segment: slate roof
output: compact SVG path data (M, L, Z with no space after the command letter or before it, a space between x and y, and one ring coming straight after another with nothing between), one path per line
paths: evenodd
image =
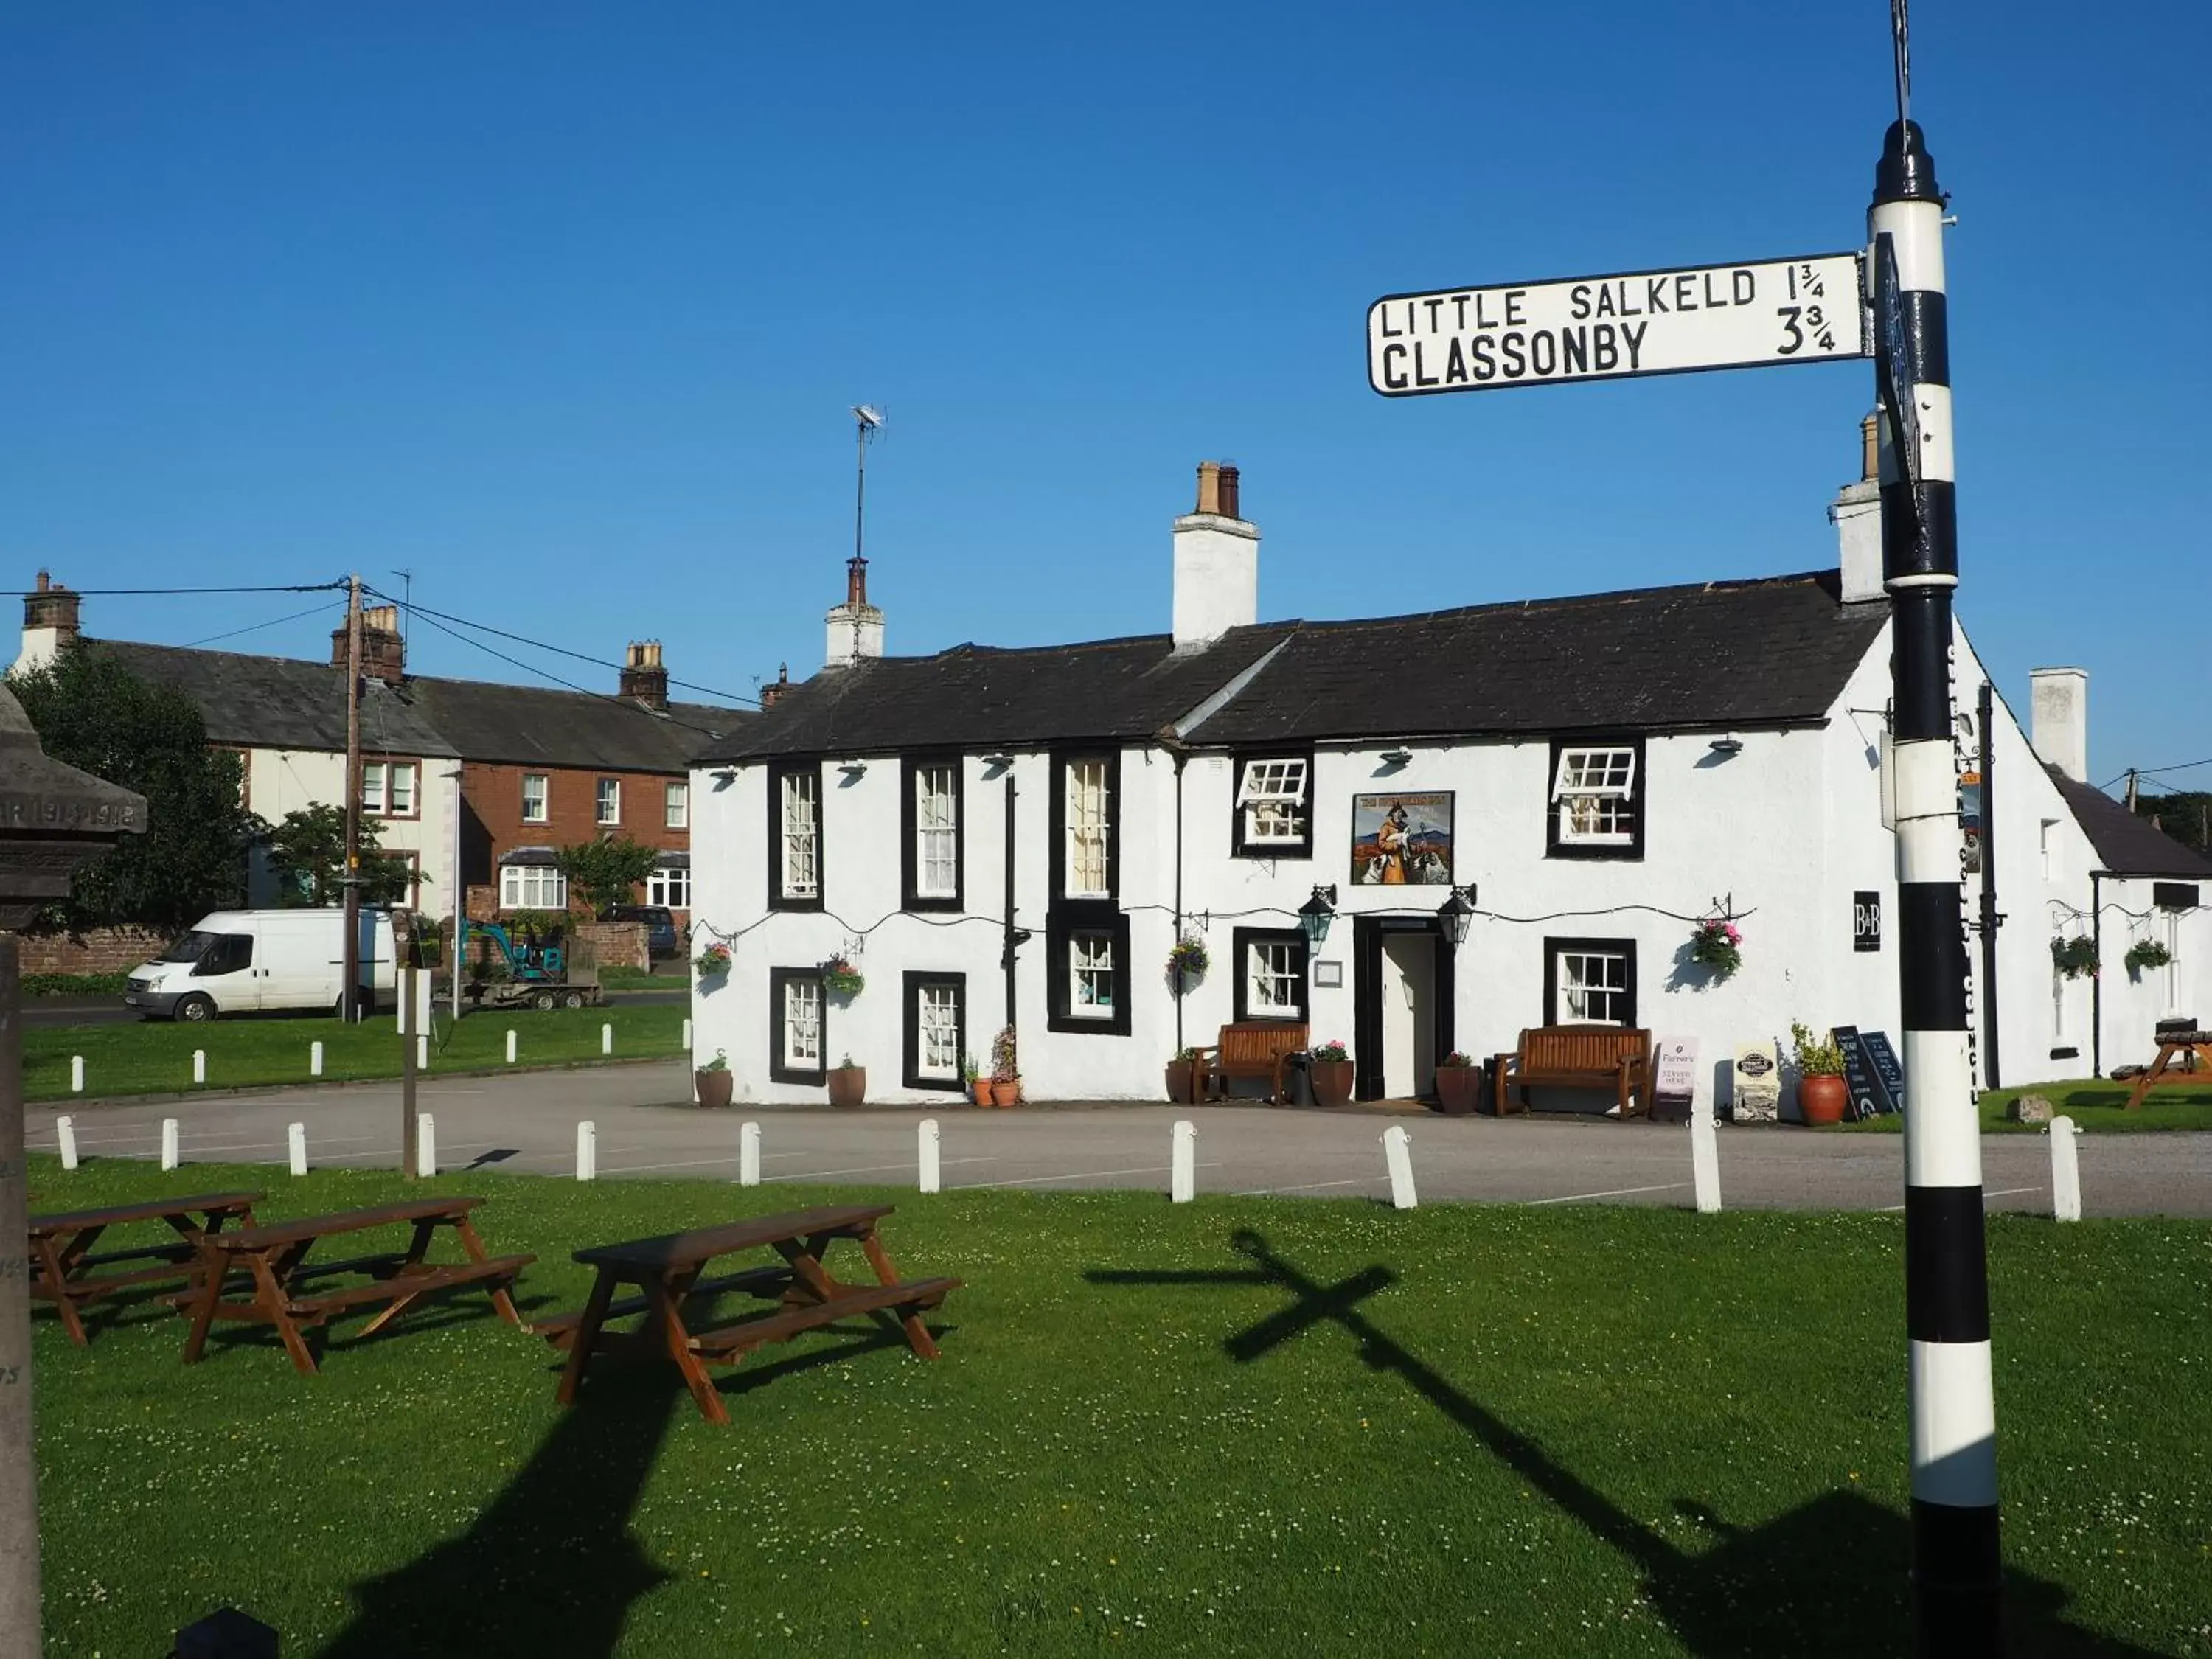
M365 683L362 712L363 742L368 750L588 769L684 772L693 750L754 717L750 710L672 702L665 716L631 702L575 691L413 676L395 689L372 679ZM313 661L126 641L98 641L141 677L182 690L201 708L210 742L243 746L342 752L347 740L344 671Z
M1151 736L1191 713L1258 664L1254 678L1186 734L1196 746L1243 746L1323 740L1770 726L1821 720L1876 640L1889 612L1886 601L1842 605L1833 571L1766 579L1605 593L1349 622L1287 622L1234 629L1204 651L1176 655L1164 635L1018 651L963 646L933 657L880 659L816 676L701 758L714 763L785 754L879 752L937 744L967 747Z
M2094 848L2103 870L2116 875L2159 877L2199 880L2212 879L2212 860L2180 842L2098 789L2067 777L2052 766L2045 769Z

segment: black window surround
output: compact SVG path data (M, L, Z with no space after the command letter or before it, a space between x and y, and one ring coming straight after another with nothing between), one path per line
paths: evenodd
M1302 751L1277 750L1240 753L1231 758L1231 851L1233 857L1250 859L1312 859L1317 796L1316 753L1310 749ZM1256 762L1301 760L1305 763L1304 835L1297 840L1248 842L1246 836L1246 809L1237 804L1243 793L1247 767Z
M1237 1022L1258 1021L1306 1023L1310 1017L1309 946L1301 931L1239 927L1232 929L1231 964L1233 974L1233 1017ZM1253 946L1262 945L1290 945L1300 988L1300 1001L1296 1013L1286 1013L1277 1008L1255 1012L1250 1006L1251 978L1249 957Z
M811 982L820 988L822 977L818 966L804 968L773 968L769 970L768 1002L769 1077L775 1082L806 1085L825 1084L830 1039L828 1030L828 998L825 992L822 996L821 1065L812 1068L787 1066L784 1047L785 988L794 982Z
M1644 857L1647 788L1646 742L1643 736L1616 733L1553 739L1550 746L1548 768L1543 786L1547 857L1564 859L1639 860ZM1562 753L1570 749L1627 749L1634 753L1634 773L1627 801L1632 837L1626 844L1588 843L1561 840L1559 830L1559 804L1554 791Z
M1063 901L1049 910L1047 925L1048 1030L1061 1033L1125 1036L1130 1034L1133 982L1129 918L1106 901ZM1085 1016L1072 1012L1071 939L1078 933L1105 933L1111 938L1113 956L1113 1009L1109 1017Z
M1111 903L1120 894L1121 822L1121 775L1122 757L1117 749L1055 750L1051 756L1049 815L1049 890L1054 903ZM1066 899L1066 796L1068 773L1073 763L1103 760L1106 764L1106 810L1108 826L1106 853L1107 891L1103 898L1092 894Z
M923 1076L920 1069L921 1050L920 993L925 988L952 988L956 1000L956 1051L963 1061L968 1054L966 975L949 972L908 971L902 975L902 1085L910 1089L963 1092L966 1081L957 1073L950 1079Z
M964 759L959 753L909 755L902 761L902 902L904 910L957 912L963 909L965 847L967 823L964 797ZM951 773L954 829L954 883L951 896L923 896L917 890L920 874L919 819L916 785L921 772L933 769L947 769Z
M1638 1028L1638 977L1636 941L1625 939L1547 937L1543 942L1543 1014L1545 1025L1559 1025L1559 957L1565 952L1605 952L1625 957L1625 1017L1618 1023L1625 1028Z
M773 910L822 911L826 882L826 793L822 786L822 769L818 759L772 762L768 769L766 812L767 908ZM783 890L783 783L787 776L810 775L816 781L816 892L811 896L787 896Z

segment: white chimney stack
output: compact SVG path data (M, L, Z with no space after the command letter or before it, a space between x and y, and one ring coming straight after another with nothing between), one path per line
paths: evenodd
M2076 782L2088 782L2087 708L2087 673L2076 666L2040 668L2031 672L2031 743L2038 757Z
M883 611L867 602L866 585L866 559L857 555L848 561L848 592L846 602L830 609L826 614L825 669L846 667L863 658L881 658L884 651L884 623Z
M1844 604L1862 603L1885 598L1880 492L1880 454L1884 425L1878 412L1868 416L1861 424L1863 472L1860 479L1842 487L1828 513L1837 529L1839 548L1840 597Z
M1202 647L1233 628L1251 625L1257 621L1257 526L1239 516L1238 469L1208 461L1199 465L1196 510L1175 520L1172 626L1174 645L1179 649Z

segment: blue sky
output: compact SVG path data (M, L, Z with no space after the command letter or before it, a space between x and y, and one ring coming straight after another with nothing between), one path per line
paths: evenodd
M42 563L76 587L302 581L410 568L422 604L613 659L629 638L661 637L677 676L743 693L783 660L812 672L851 541L853 401L887 406L890 436L871 457L872 586L898 652L1161 630L1169 617L1169 520L1188 507L1198 459L1235 459L1262 541L1262 614L1328 617L1814 568L1835 557L1824 506L1850 476L1872 373L1864 363L1386 403L1364 387L1363 315L1383 291L1831 251L1856 244L1891 95L1883 0L1812 5L962 7L502 4L24 4L0 12L0 556L23 586ZM2205 8L1923 3L1914 20L1915 106L1962 222L1949 245L1966 620L2018 709L2033 665L2089 668L2095 776L2212 757L2204 660L2208 204ZM183 643L285 615L307 599L88 599L91 631ZM507 665L418 626L411 660L422 671L518 678ZM319 654L319 617L240 636L241 647ZM612 673L544 658L553 672L611 689Z

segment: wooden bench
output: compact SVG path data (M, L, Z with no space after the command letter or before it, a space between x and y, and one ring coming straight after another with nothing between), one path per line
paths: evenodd
M1652 1040L1650 1031L1595 1024L1523 1029L1516 1052L1493 1057L1494 1111L1502 1117L1513 1110L1509 1091L1518 1089L1521 1111L1528 1111L1528 1088L1540 1085L1613 1091L1623 1121L1650 1110Z
M87 1346L89 1340L77 1310L80 1304L112 1297L129 1288L189 1279L198 1239L234 1220L251 1226L253 1204L264 1199L259 1192L237 1192L154 1200L135 1204L31 1217L27 1227L33 1298L53 1302L64 1328L76 1346ZM165 1221L178 1236L173 1241L94 1254L92 1247L107 1228L153 1220ZM141 1263L110 1273L93 1271L122 1263Z
M2149 1092L2158 1087L2203 1085L2212 1073L2212 1032L2169 1028L2158 1032L2159 1053L2154 1063L2139 1075L2124 1106L2129 1111L2138 1109Z
M191 1321L182 1358L187 1365L198 1362L211 1325L217 1321L267 1323L276 1328L297 1370L312 1375L319 1369L302 1333L362 1305L386 1304L359 1334L374 1334L427 1294L471 1285L488 1285L495 1310L511 1324L521 1324L508 1290L518 1273L537 1259L530 1254L491 1257L471 1222L469 1212L483 1200L472 1197L428 1198L204 1236L197 1241L193 1287L175 1299ZM328 1237L396 1225L412 1226L407 1248L316 1267L304 1260L317 1242ZM441 1227L453 1230L467 1258L459 1263L428 1261L429 1244ZM366 1274L370 1282L331 1289L317 1288L318 1282L340 1274ZM225 1300L225 1288L234 1281L251 1296Z
M764 1300L781 1299L793 1280L789 1267L767 1266L694 1282L687 1293L687 1300L704 1301L729 1293L743 1292ZM528 1329L564 1352L571 1347L586 1315L580 1310L531 1322ZM628 1318L648 1312L652 1303L645 1294L611 1298L601 1316L605 1319Z
M1212 1090L1217 1097L1226 1097L1226 1082L1236 1078L1261 1078L1269 1082L1268 1103L1279 1104L1285 1097L1285 1074L1290 1055L1307 1051L1310 1042L1309 1027L1303 1022L1246 1020L1221 1026L1217 1045L1198 1048L1194 1064L1194 1097L1203 1101Z

